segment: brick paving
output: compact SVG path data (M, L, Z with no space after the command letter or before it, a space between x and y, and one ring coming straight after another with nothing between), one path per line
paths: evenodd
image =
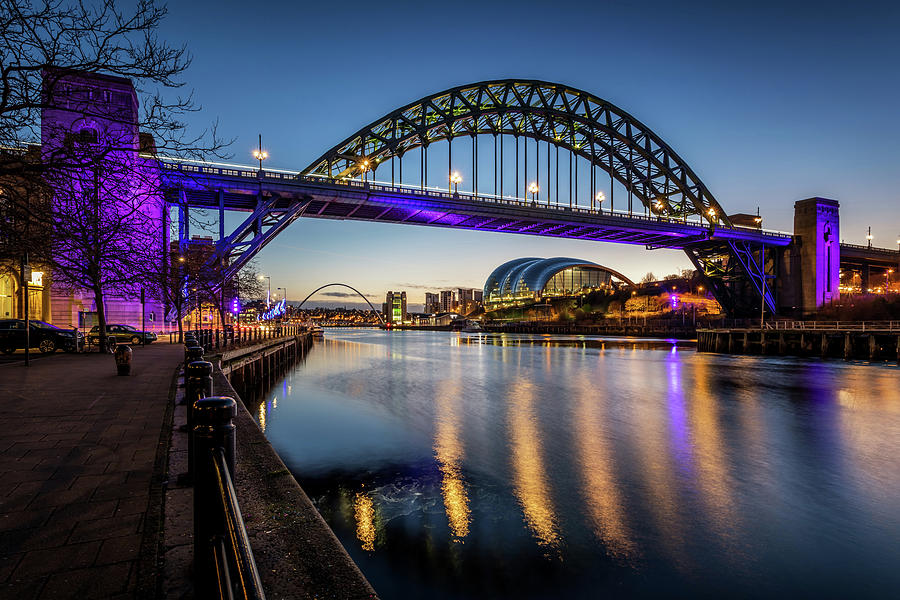
M117 376L112 356L97 354L59 354L36 361L27 369L20 363L0 364L0 598L155 598L159 583L157 570L161 536L162 484L171 420L170 393L176 368L183 357L182 345L156 344L134 350L132 374L128 377Z

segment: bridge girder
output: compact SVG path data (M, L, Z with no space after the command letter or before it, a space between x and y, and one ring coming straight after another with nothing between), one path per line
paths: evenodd
M623 185L653 214L679 218L697 216L713 224L731 226L727 214L695 173L661 138L634 117L610 103L586 92L556 83L511 79L484 82L457 87L426 97L394 111L361 129L323 154L300 173L336 179L357 176L409 151L438 141L477 135L509 135L526 137L570 151L600 168Z

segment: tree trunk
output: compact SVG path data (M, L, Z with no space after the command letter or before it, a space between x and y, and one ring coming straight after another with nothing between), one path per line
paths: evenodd
M96 283L93 287L95 302L97 307L97 311L99 334L99 352L108 352L107 341L106 320L103 291L101 286Z

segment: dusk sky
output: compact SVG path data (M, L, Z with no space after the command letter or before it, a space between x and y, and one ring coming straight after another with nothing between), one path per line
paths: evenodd
M900 4L889 2L752 2L737 6L727 2L581 2L376 3L224 2L172 2L161 35L174 44L185 43L195 59L185 79L204 109L190 120L199 129L217 118L222 135L235 138L230 163L253 164L251 153L261 132L270 167L299 170L358 129L409 102L458 85L492 79L540 79L586 90L624 109L652 129L688 163L729 213L762 211L767 229L792 230L794 201L815 195L841 202L841 237L846 242L864 244L867 226L871 226L875 245L894 248L900 235L900 45ZM647 251L642 247L402 225L299 219L258 255L257 267L296 301L326 282L344 282L364 291L378 307L387 290L407 290L412 309L421 305L425 291L480 286L496 265L519 256L573 256L604 264L637 280L650 270L660 276L691 265L682 251ZM315 299L330 304L341 298L319 294Z

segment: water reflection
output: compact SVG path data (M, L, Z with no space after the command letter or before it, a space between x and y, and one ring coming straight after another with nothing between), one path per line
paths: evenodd
M573 425L578 461L583 481L582 493L592 528L596 536L603 541L611 555L624 559L636 553L636 548L625 519L623 500L613 469L615 464L612 442L608 435L608 418L606 390L599 387L583 374L576 383L578 394Z
M727 558L734 556L735 547L732 543L732 534L737 526L731 489L732 485L731 478L729 452L722 439L722 428L719 422L719 400L711 393L710 384L711 375L708 371L708 364L702 362L695 365L692 390L690 397L690 414L691 436L696 477L701 499L705 505L706 523L715 530L715 539L728 550L723 556ZM680 379L677 386L670 387L672 394L683 395ZM680 361L669 361L670 370L681 370Z
M362 549L368 551L374 551L377 532L375 521L375 508L372 500L365 492L357 492L354 497L353 504L353 511L356 524L356 535L361 544Z
M440 382L436 399L436 424L434 450L442 476L441 485L443 500L451 531L455 541L465 538L469 532L470 509L468 496L461 470L461 466L464 456L461 432L461 420L458 406L462 399L455 373L450 373L451 377Z
M635 341L516 335L484 336L434 333L331 330L303 364L253 410L265 432L382 598L475 599L487 598L694 597L883 597L900 588L900 475L900 390L898 369L824 361L698 354L665 340L645 345Z
M547 547L558 547L560 542L556 515L550 492L550 486L541 453L542 442L534 407L535 398L533 384L518 378L509 391L508 397L509 427L514 491L523 511L525 520L540 545Z

